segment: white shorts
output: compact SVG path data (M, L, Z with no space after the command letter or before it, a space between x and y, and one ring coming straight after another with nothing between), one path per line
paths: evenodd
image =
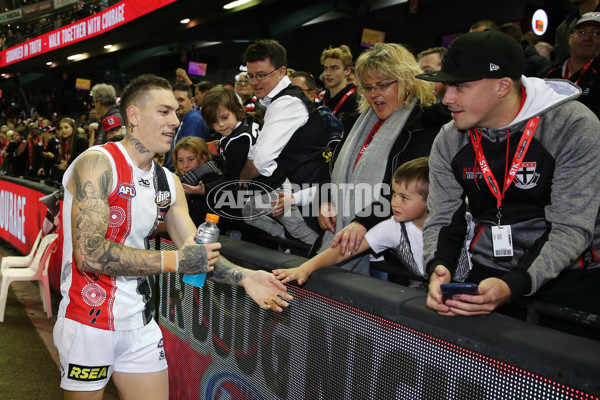
M154 320L142 328L124 331L112 331L95 328L63 317L58 317L54 329L54 343L59 353L61 369L61 388L72 391L96 391L105 387L113 372L136 373L151 373L166 370L167 364L163 344L162 332Z

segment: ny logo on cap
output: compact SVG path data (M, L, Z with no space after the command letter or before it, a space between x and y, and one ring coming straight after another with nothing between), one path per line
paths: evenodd
M497 65L492 63L490 63L490 71L495 71L500 69L501 68Z

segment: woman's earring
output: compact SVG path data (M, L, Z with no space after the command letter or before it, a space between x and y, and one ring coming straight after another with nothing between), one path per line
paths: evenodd
M131 132L135 131L134 130L134 126L135 128L134 123L133 125L131 122L130 127Z

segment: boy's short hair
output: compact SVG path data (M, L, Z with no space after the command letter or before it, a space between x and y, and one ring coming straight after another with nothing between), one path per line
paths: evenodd
M127 115L127 109L131 104L139 107L144 103L147 92L157 89L162 89L172 91L172 88L169 82L165 78L150 74L144 74L133 79L123 90L119 105L119 110L125 126L129 126L129 123Z
M409 185L414 183L417 191L423 198L425 200L427 200L429 190L429 170L428 157L420 157L407 162L401 165L395 172L393 178L393 182L399 185L403 183L408 187Z
M183 149L191 152L195 154L199 161L202 161L206 157L206 162L212 160L212 154L208 146L204 140L198 137L192 136L188 136L179 140L174 147L173 152L173 157L175 166L176 164L177 154L179 150Z
M227 86L217 85L206 93L203 99L201 112L204 120L210 128L217 120L217 114L219 106L221 106L232 112L238 121L243 121L246 117L246 111L234 90Z
M266 39L264 40L260 40L253 43L247 48L242 57L244 63L260 61L264 61L268 58L271 64L277 69L281 67L287 67L287 58L285 49L278 41L270 39Z

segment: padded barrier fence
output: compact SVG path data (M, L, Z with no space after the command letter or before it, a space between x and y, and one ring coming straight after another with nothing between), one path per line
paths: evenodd
M533 325L499 314L477 317L441 317L425 307L425 293L420 291L353 274L334 267L314 273L304 287L290 285L288 290L295 297L289 308L280 313L262 310L249 299L241 288L208 282L202 290L182 284L180 276L168 273L154 282L160 289L158 319L164 333L164 344L169 365L171 398L186 399L526 399L598 399L600 394L600 342ZM235 262L250 268L259 267L269 269L298 266L304 259L221 236L222 254Z
M294 298L289 308L280 313L262 310L250 300L241 288L207 282L205 288L198 289L183 285L179 275L171 274L151 278L157 318L164 333L164 345L169 364L170 391L173 399L400 399L600 399L600 341L582 338L530 324L498 314L479 317L441 317L425 307L424 292L353 274L334 267L316 272L303 287L288 286ZM222 253L231 260L249 268L271 269L298 266L305 259L222 237ZM4 215L32 217L28 207L36 201L6 202L26 192L9 189L11 184L20 184L43 195L54 192L57 188L0 176L5 207L10 204ZM2 239L14 244L14 237L9 236ZM28 248L36 237L26 239ZM162 249L168 249L168 243L161 242Z

